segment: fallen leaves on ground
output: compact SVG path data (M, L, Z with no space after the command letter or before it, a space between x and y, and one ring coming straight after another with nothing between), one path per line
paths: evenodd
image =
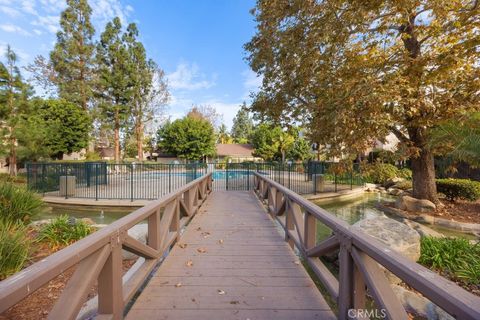
M210 236L210 232L204 231L206 232L202 232L201 235L205 238L206 238Z
M223 241L225 240L222 239L218 240L219 245L220 244L223 244L225 242Z
M183 249L184 249L188 246L187 245L186 243L181 243L183 244L179 244L178 246Z
M189 260L184 264L188 267L192 267L193 265L193 261L191 260Z
M225 291L218 289L217 291L219 295L224 295L227 293Z
M180 282L176 284L175 283L175 287L177 287L177 288L182 286L182 283Z
M201 253L205 253L208 251L204 248L199 248L198 247L197 252Z

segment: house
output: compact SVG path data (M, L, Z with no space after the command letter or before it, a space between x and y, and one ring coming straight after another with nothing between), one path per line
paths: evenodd
M251 144L216 144L216 160L221 161L226 159L230 162L257 161L262 159L257 157L253 156L254 149Z

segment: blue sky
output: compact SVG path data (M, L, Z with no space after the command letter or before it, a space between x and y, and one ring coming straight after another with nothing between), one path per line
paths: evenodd
M138 24L142 40L147 49L148 55L166 71L172 96L166 112L173 118L182 117L193 104L211 105L223 116L224 122L229 126L241 103L249 100L249 92L257 90L260 81L250 69L244 60L245 54L242 46L254 35L255 25L249 11L254 5L254 0L88 0L94 12L92 18L98 36L103 29L106 22L119 15L125 23L134 22ZM6 45L10 44L18 54L22 65L30 63L37 54L47 56L54 44L60 13L65 6L65 0L0 0L0 51L2 58Z

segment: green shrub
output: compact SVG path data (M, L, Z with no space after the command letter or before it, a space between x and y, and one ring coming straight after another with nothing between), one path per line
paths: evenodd
M399 170L398 169L398 173L397 177L402 178L409 180L413 179L412 178L412 170L411 170L407 168L403 168Z
M466 179L437 179L436 181L437 191L444 194L448 200L453 201L457 199L461 199L465 200L474 201L480 199L480 182L470 180Z
M27 260L30 246L30 242L27 236L26 227L19 222L5 221L0 221L0 281L11 275L21 270Z
M433 269L450 274L466 284L476 284L480 283L480 244L471 244L467 239L461 238L443 238L423 237L421 240L421 255L418 262Z
M364 167L363 172L363 177L366 182L370 182L378 184L383 184L390 179L398 177L399 172L398 168L393 165L385 163L373 163L375 164L370 164Z
M398 188L396 189L407 190L412 189L413 185L411 180L403 180L405 181L400 181L396 183L393 187Z
M72 243L85 237L94 231L94 228L89 225L84 221L69 217L68 215L62 215L52 220L50 223L49 223L41 228L38 237L38 241L47 242L54 247L59 246L63 246L68 245Z
M19 184L25 184L27 181L26 175L24 174L19 174L16 176L11 176L10 174L6 173L0 173L0 182L7 182Z
M0 186L0 219L14 222L17 221L21 221L27 223L31 220L31 218L42 213L45 208L43 201L38 195L22 186L17 186L11 183L2 183Z

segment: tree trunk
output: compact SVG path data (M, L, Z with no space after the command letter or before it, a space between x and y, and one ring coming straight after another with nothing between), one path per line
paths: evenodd
M115 117L114 136L114 144L115 152L114 154L115 162L118 163L120 162L120 141L119 133L120 129L119 116L118 110L116 110L115 113Z
M141 122L139 122L136 126L136 132L137 148L138 161L143 161L143 126Z
M17 174L17 164L16 145L16 139L12 137L11 140L10 152L9 159L9 174L12 176L16 176Z
M409 128L408 132L409 132L410 139L413 143L415 147L417 147L419 151L417 155L410 158L412 165L413 191L413 197L420 199L427 199L438 205L439 201L435 181L435 176L434 157L432 152L426 144L425 133L425 129L421 128Z

